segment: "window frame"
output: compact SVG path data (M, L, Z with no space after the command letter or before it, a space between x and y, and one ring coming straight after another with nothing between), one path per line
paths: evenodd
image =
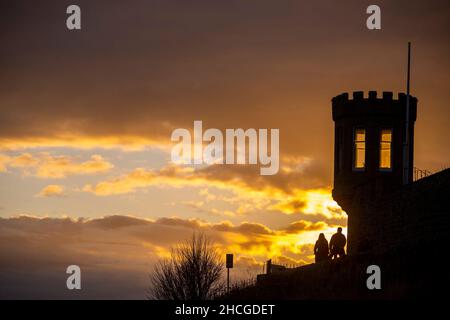
M393 127L389 126L384 126L379 129L378 142L378 146L379 150L378 151L378 171L383 172L392 172L393 170L393 152L394 150L393 145L394 131ZM390 149L390 167L388 168L381 167L381 162L382 142L382 134L383 130L390 130L391 134Z
M362 126L354 126L353 129L352 150L352 171L359 172L364 172L366 169L367 149L367 128L366 128ZM356 134L357 130L364 130L364 166L360 168L356 167L356 161L357 155L356 157L357 152L356 143Z

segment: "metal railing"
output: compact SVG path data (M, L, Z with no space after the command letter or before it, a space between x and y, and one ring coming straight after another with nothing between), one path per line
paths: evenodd
M251 278L249 279L236 281L236 282L230 285L230 289L228 290L226 286L223 286L217 289L214 293L212 297L213 300L224 298L231 293L248 288L256 286L257 283L256 278Z
M414 167L413 170L413 181L417 181L418 180L426 177L431 175L432 173L431 171L427 170L423 170L416 167Z

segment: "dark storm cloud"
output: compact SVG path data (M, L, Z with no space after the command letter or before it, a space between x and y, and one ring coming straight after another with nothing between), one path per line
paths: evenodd
M415 1L379 2L382 12L382 31L370 32L365 28L366 4L354 0L337 4L331 1L133 1L131 5L122 1L78 1L82 11L82 31L70 32L65 27L65 9L70 1L2 1L1 42L7 44L0 48L1 77L0 100L0 137L18 139L41 137L87 136L91 137L116 136L139 136L167 140L172 127L190 127L194 119L204 120L205 126L222 128L244 127L281 128L281 152L311 156L315 158L331 158L331 142L330 97L343 91L363 89L404 90L404 50L407 39L414 42L414 90L432 114L449 115L444 102L448 100L448 59L449 1ZM439 122L432 133L427 133L427 138L448 137L448 128ZM418 137L418 146L425 146Z
M72 1L4 0L0 4L0 148L9 142L19 147L39 138L38 145L57 139L78 148L78 138L90 139L95 146L103 146L100 138L125 137L168 141L173 127L191 128L194 120L203 120L204 128L280 128L281 157L308 157L313 161L300 170L281 168L279 175L263 178L246 166L211 166L197 171L198 177L231 185L239 178L251 189L258 190L268 187L283 191L283 198L297 188L321 188L331 183L333 140L330 100L333 95L352 90L404 91L406 41L413 41L413 92L419 99L415 160L426 169L438 167L450 158L450 149L446 148L449 135L449 59L450 4L447 0L421 1L377 1L382 9L382 31L371 31L365 28L365 10L368 3L355 0L342 2L328 0L308 1L289 0L231 1L207 0L76 1L82 10L82 30L71 32L65 28L66 8ZM208 232L222 246L232 243L237 250L268 252L276 243L275 238L330 227L331 218L326 222L297 221L278 230L253 222L212 224L195 219L161 218L154 221L125 216L111 216L99 219L85 220L21 217L0 220L0 298L145 298L149 273L154 262L172 245L191 236L193 229ZM80 264L83 271L83 291L76 294L65 289L65 268L70 264ZM311 244L305 244L295 256L286 248L280 250L286 263L305 258L312 253ZM282 205L296 212L302 209L305 203L292 196ZM254 267L259 265L243 256L236 259Z
M62 218L39 218L24 216L0 219L0 299L145 299L149 285L148 276L157 260L169 252L170 248L190 238L194 230L203 232L214 241L214 245L225 250L231 244L238 260L252 259L254 265L256 263L249 253L253 250L263 250L269 255L277 236L285 233L284 229L272 230L262 224L247 222L236 225L226 222L213 224L194 219L162 218L152 221L134 217L117 215L90 220ZM66 267L73 264L80 265L82 272L82 291L67 291L65 283L67 278ZM297 221L295 233L307 231L311 223L303 221ZM249 264L236 265L236 276L244 276ZM312 252L304 252L298 258L294 253L293 258L305 260ZM288 248L284 248L283 254L293 254ZM285 231L294 232L291 225ZM241 237L240 241L236 241L236 236Z

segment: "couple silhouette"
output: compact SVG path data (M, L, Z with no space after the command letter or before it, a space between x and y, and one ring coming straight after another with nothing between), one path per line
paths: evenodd
M342 229L343 228L339 227L336 233L332 236L330 240L330 245L322 232L319 237L315 244L314 250L315 258L315 262L326 261L324 260L335 259L339 256L340 257L345 257L345 252L346 238L344 234L342 234Z

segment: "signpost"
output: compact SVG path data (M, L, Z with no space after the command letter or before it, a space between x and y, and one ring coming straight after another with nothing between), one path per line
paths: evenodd
M227 292L231 291L230 290L229 272L230 268L233 268L233 254L226 254L226 259L227 277Z

